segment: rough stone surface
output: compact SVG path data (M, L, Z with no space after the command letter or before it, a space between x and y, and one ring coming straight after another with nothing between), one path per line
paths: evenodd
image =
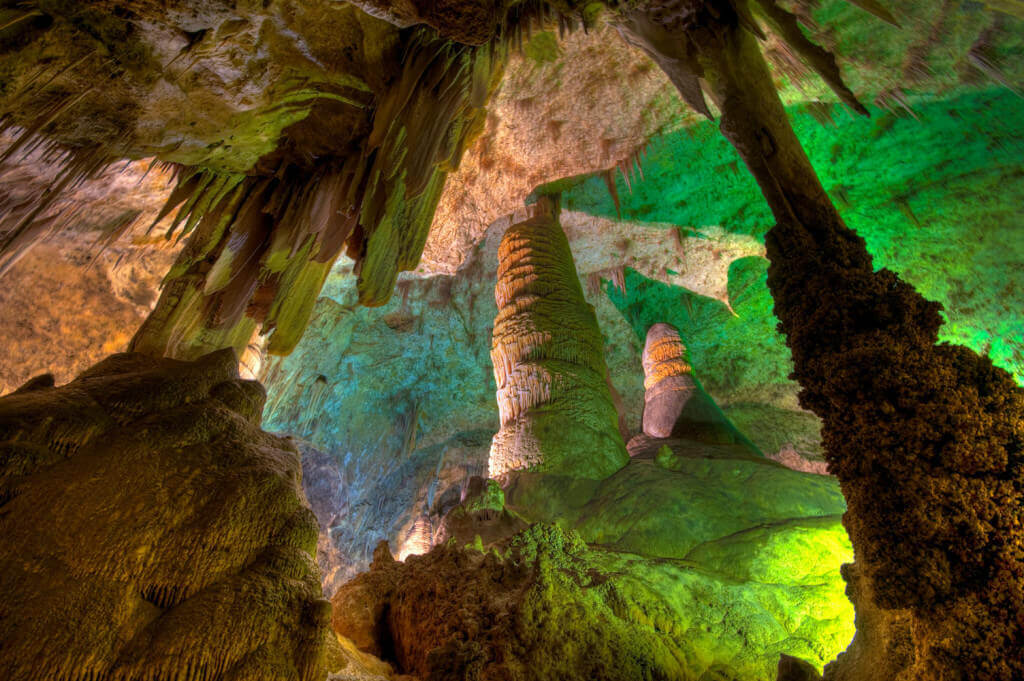
M383 561L341 588L334 598L335 611L351 615L333 620L337 632L364 641L364 650L377 650L402 671L427 679L609 679L613 680L731 678L771 681L781 651L815 659L842 648L848 635L848 608L834 608L838 580L822 583L823 574L835 568L825 559L798 572L783 568L774 574L745 574L737 564L722 572L726 563L681 561L589 548L577 534L547 525L536 525L489 551L445 545L401 563ZM816 535L823 541L809 550L844 544L837 524L838 533ZM800 552L796 544L788 547L791 556ZM771 565L763 554L755 564ZM354 602L365 605L361 610L346 607Z
M585 302L569 245L555 211L509 227L499 247L495 299L499 311L494 322L491 349L501 427L493 440L488 463L489 476L497 478L517 469L556 472L577 477L604 478L622 466L627 458L618 418L606 380L607 369L603 353L604 345L594 312Z
M65 224L35 249L22 252L4 275L0 287L0 333L6 351L0 355L0 393L9 392L37 373L50 370L59 382L64 384L107 355L124 350L136 328L141 324L157 299L159 282L177 254L177 246L163 239L167 224L161 224L148 234L146 229L153 221L170 190L169 175L146 160L119 165L66 193L41 219L48 231ZM52 184L60 171L59 163L47 159L37 150L24 159L0 166L0 210L6 225L24 217L34 198ZM10 144L12 137L6 134L1 142Z
M317 536L316 520L303 498L299 455L288 441L260 431L258 423L265 395L259 383L238 380L237 360L228 349L190 364L121 353L102 361L65 386L30 385L0 400L0 589L5 595L0 630L0 666L11 681L45 678L169 678L221 675L226 679L320 681L328 665L330 605L323 599L312 554Z

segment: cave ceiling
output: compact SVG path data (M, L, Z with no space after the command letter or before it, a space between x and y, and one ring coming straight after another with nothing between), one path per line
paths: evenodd
M826 122L834 101L865 114L865 103L914 116L910 91L938 92L979 81L1010 87L1017 75L1020 7L1016 3L936 2L731 2L726 0L611 3L338 2L334 1L145 2L33 0L3 3L0 33L0 109L9 140L1 160L9 167L36 153L62 169L33 199L12 200L0 228L0 273L53 229L52 208L65 195L123 160L153 158L178 181L159 217L175 216L167 237L187 242L165 283L161 302L132 344L137 351L188 358L227 344L242 349L255 331L269 337L270 352L287 355L301 336L332 263L344 253L355 261L360 303L380 306L390 298L399 271L453 272L494 219L515 209L534 186L573 174L603 172L631 177L649 138L720 111L704 73L710 48L730 25L756 37L773 68L773 81L787 102L805 102ZM676 107L672 85L690 109Z

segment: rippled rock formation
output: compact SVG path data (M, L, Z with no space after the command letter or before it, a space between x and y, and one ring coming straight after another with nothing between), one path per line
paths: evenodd
M330 605L322 596L313 554L318 525L303 496L298 453L289 441L260 431L259 421L265 395L259 383L239 380L236 356L227 349L189 363L122 353L102 361L65 386L53 387L53 380L36 380L0 400L0 589L5 594L0 629L0 666L11 681L47 678L110 679L216 678L276 681L322 681L328 665Z
M499 248L498 277L494 295L499 310L494 325L491 356L494 367L501 428L494 438L489 458L489 476L497 477L516 470L535 470L602 479L622 466L627 458L615 406L606 381L607 369L603 354L603 340L592 308L585 301L568 242L554 210L508 228Z

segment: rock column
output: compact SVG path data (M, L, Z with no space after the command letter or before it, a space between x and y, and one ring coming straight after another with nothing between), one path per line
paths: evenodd
M605 378L607 371L603 354L603 341L592 306L586 303L566 237L558 221L554 208L509 229L500 244L496 299L498 311L494 326L491 354L496 379L501 428L493 439L489 462L489 476L497 477L516 470L531 470L597 479L607 477L629 461L618 425L618 417Z
M1024 678L1024 448L1024 393L1007 373L965 348L938 343L939 308L888 270L875 271L863 239L844 225L794 134L753 34L759 32L744 5L717 0L680 0L669 14L648 6L629 15L622 28L657 59L689 102L706 114L700 83L706 83L721 113L721 131L735 147L757 181L778 223L766 236L769 288L794 361L794 377L802 384L801 404L823 418L823 440L830 471L838 477L849 505L844 520L856 552L856 577L849 570L851 596L858 608L858 635L847 654L826 669L825 679L1004 680ZM775 3L761 3L771 17L779 14Z

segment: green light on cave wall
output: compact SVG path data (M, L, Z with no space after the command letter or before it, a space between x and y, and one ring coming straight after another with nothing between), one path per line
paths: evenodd
M1024 166L1024 101L1004 88L942 96L924 96L913 99L916 118L873 109L871 119L856 117L837 107L832 111L836 126L822 126L805 107L793 107L790 118L822 180L849 225L865 239L877 266L895 270L927 297L944 304L947 321L939 337L986 354L1024 385L1024 282L1018 271L1024 256ZM750 175L710 121L652 140L644 166L645 180L634 182L631 193L618 177L623 219L691 226L719 225L733 232L763 237L773 220ZM763 274L753 262L730 270L730 296L736 288L746 299L732 304L740 319L730 324L725 306L630 274L627 278L627 297L609 293L640 335L653 318L674 323L684 334L705 383L737 372L776 379L789 374L788 355L777 333ZM617 214L602 180L594 178L566 193L566 208L611 218Z

